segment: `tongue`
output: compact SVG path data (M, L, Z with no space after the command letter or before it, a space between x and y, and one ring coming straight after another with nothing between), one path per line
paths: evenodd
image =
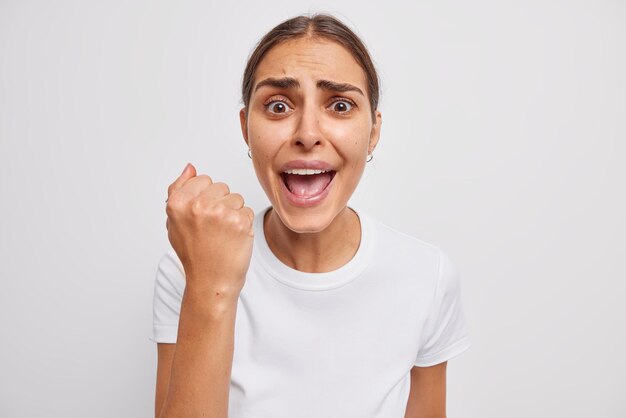
M300 196L314 196L322 192L331 181L331 175L329 171L325 173L309 175L285 174L285 182L288 189L293 193Z

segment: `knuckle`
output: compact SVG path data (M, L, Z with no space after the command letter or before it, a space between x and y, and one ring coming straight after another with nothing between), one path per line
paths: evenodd
M245 224L243 222L239 222L236 227L236 232L238 235L242 235L246 233L247 232L247 228Z
M205 207L203 203L200 199L194 199L191 203L190 207L190 211L193 215L198 217L203 215L205 212Z
M169 218L175 215L176 211L175 202L174 203L173 199L169 199L167 203L166 204L165 211Z
M251 224L247 215L243 215L240 221L240 227L239 232L246 233L250 230L251 226Z
M217 188L217 189L222 191L225 194L229 194L230 192L229 186L226 183L222 182L216 182L212 184Z
M244 202L244 199L242 195L238 193L230 193L235 199L241 202Z
M233 211L233 215L231 217L231 223L233 226L234 230L238 233L245 232L247 228L245 219L238 213L235 212L237 211Z
M214 220L221 222L226 218L228 209L222 202L217 201L208 209L207 214L208 217Z
M208 182L209 184L213 184L212 179L209 175L203 174L197 176L195 177L203 180L201 181Z

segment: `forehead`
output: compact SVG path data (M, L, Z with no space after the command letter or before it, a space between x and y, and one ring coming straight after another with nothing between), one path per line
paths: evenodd
M354 84L365 92L367 91L367 84L365 72L347 49L338 43L323 39L300 38L284 42L274 47L266 54L257 67L255 77L255 84L259 81L271 77L292 77L302 82L309 78L314 81L324 79L339 82Z

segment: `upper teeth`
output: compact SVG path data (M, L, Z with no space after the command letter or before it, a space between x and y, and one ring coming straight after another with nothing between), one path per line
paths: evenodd
M305 169L290 169L292 170L288 170L284 171L284 173L291 174L305 175L320 174L322 173L332 171L330 170L325 170Z

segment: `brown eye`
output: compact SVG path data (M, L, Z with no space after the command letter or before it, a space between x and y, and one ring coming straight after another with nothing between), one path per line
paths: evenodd
M277 114L281 113L285 113L290 109L288 105L285 102L281 101L274 101L267 105L267 109L272 113L277 113Z
M352 108L352 104L344 100L335 101L332 105L333 110L340 113L345 113L351 110Z

